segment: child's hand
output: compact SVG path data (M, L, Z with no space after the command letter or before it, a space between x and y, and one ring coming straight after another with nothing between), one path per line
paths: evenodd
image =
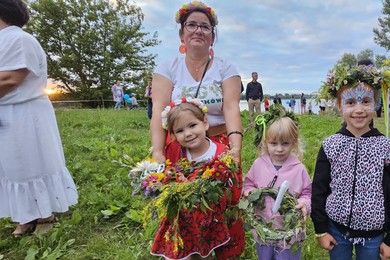
M307 212L307 208L305 204L304 203L300 203L294 208L299 209L302 211L302 214L304 218L304 220L306 220Z
M386 244L382 242L380 246L380 256L382 260L386 260L386 259L390 258L390 247L386 245Z
M243 193L243 197L248 197L248 196L250 193L250 191L247 191Z
M329 251L332 250L335 245L337 245L337 241L335 240L333 236L328 233L325 236L317 238L319 244L321 248L322 248Z

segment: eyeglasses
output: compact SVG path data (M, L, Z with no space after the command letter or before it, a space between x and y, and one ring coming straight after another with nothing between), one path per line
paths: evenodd
M188 32L194 32L199 28L200 28L202 32L206 35L208 35L212 33L213 29L213 27L207 24L200 24L200 25L195 22L187 22L183 24L185 25L184 26Z

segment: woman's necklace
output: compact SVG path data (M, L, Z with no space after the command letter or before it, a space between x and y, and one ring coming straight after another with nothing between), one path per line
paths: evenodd
M205 66L208 61L208 58L206 61L202 63L199 67L195 68L196 73L198 73L200 69L204 66Z

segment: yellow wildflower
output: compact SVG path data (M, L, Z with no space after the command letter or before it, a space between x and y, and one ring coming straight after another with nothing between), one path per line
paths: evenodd
M183 248L184 247L184 243L182 238L179 236L178 240L179 238L179 245Z
M152 163L157 162L154 158L148 157L146 160Z
M165 176L165 174L163 173L153 173L148 176L151 176L157 177L157 182L161 182L161 181Z
M165 241L169 241L170 240L169 237L169 233L170 232L166 231L164 236L165 240Z
M190 163L191 165L190 161L189 161L185 158L180 159L177 163L177 165L181 166L183 169L189 169L190 167Z
M231 167L230 166L233 162L233 161L232 157L225 155L227 156L222 157L221 160L221 161L225 162L227 167Z
M168 158L165 162L166 166L168 166L172 165L172 163Z
M212 176L212 174L216 171L214 170L216 169L207 167L203 174L202 175L201 179L202 178L207 178Z

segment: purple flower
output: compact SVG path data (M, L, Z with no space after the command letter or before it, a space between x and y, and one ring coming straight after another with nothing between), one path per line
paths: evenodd
M149 186L148 188L147 186L144 192L144 195L147 197L154 198L157 194L156 195L156 190L153 188Z

